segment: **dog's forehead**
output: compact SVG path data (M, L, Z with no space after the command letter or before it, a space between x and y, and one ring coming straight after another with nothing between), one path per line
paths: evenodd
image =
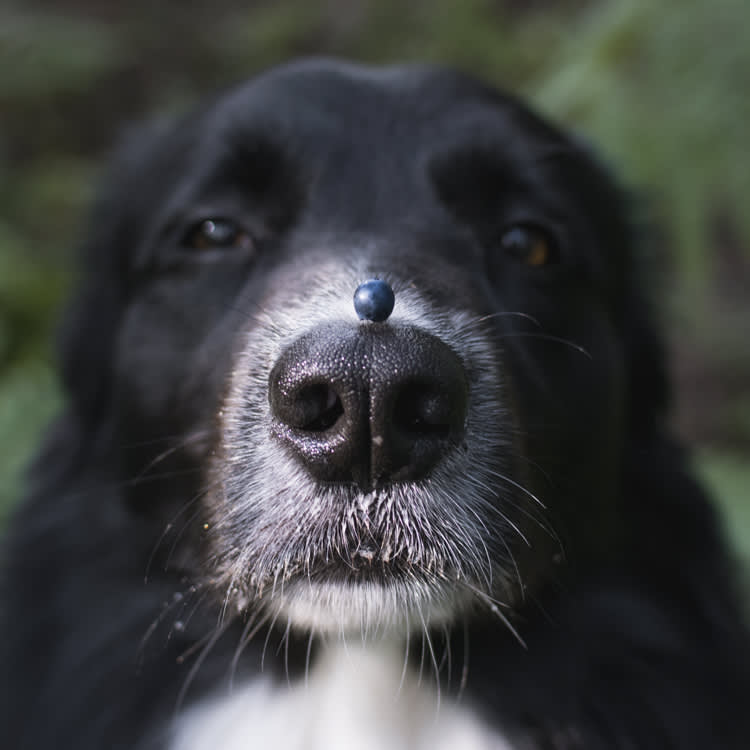
M472 77L454 69L427 65L408 65L373 67L329 60L308 60L274 68L254 78L232 91L217 108L216 116L225 127L236 131L265 129L287 139L313 138L320 144L321 135L364 143L367 135L396 136L406 143L412 138L423 139L426 134L446 140L451 132L459 139L471 138L473 134L501 132L507 135L509 128L534 141L556 139L560 134L535 116L514 97L491 87Z
M368 107L387 101L392 104L400 101L413 106L427 102L439 103L480 97L491 90L472 77L450 68L420 64L382 66L376 67L323 59L300 61L270 69L256 76L234 90L230 96L237 106L272 103L279 107L288 106L337 111L342 109L351 110L358 105Z

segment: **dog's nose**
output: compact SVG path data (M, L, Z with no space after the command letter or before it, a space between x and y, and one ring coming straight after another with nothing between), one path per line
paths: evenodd
M463 365L454 351L438 338L418 328L383 325L352 326L333 324L313 329L289 346L274 365L269 378L269 398L276 435L314 477L325 482L354 482L366 490L388 482L416 480L426 476L442 457L462 440L467 407L468 383Z

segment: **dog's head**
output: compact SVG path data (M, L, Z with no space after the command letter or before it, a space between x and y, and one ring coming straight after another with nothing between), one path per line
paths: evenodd
M331 630L442 624L480 608L514 605L569 558L606 555L616 546L620 473L628 446L653 423L663 404L664 388L657 348L635 289L629 220L621 193L586 150L516 101L455 72L416 66L378 70L318 61L286 66L256 78L179 121L135 134L114 164L111 186L100 198L87 253L88 272L65 338L65 366L76 418L97 440L96 455L128 481L131 512L176 518L186 548L179 565L200 560L204 577L233 608L260 607L296 627ZM356 303L352 299L363 281L380 280ZM394 309L377 297L394 294Z

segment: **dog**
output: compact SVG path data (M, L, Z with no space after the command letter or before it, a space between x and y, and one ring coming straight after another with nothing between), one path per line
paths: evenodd
M670 393L663 347L650 297L644 233L634 226L632 202L584 143L542 119L518 100L462 73L429 65L374 68L317 58L273 68L177 119L136 128L125 137L97 196L84 246L82 276L61 330L61 374L67 401L30 471L28 495L9 524L4 551L2 625L4 746L16 750L205 750L209 748L552 750L745 748L750 740L748 638L729 560L714 513L667 421Z

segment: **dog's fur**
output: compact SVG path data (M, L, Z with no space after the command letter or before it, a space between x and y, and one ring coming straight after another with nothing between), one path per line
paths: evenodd
M123 146L97 202L85 249L83 278L62 335L62 371L68 402L30 473L31 489L9 528L4 565L2 736L8 749L281 748L741 748L750 744L748 643L712 509L664 425L668 394L663 353L645 293L628 201L586 148L502 94L456 72L424 67L377 69L313 60L273 69L176 122L135 131ZM385 322L358 321L351 298L357 285L372 276L386 279L395 292L395 309ZM295 386L312 382L341 407L337 422L310 429L294 420L324 415L316 399L288 405ZM204 220L230 221L238 234L213 243L202 230ZM391 446L407 430L405 412L421 424L403 450ZM545 246L541 259L524 256L524 236Z

